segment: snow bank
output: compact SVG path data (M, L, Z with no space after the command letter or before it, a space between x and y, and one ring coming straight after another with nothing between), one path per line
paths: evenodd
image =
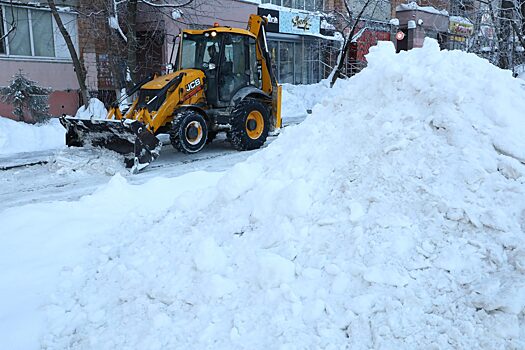
M44 332L45 318L41 311L43 300L48 301L57 287L69 285L71 274L80 277L84 268L80 266L84 259L104 259L103 256L94 257L89 255L89 243L98 236L124 229L133 230L133 222L138 218L158 221L173 204L176 198L189 189L185 185L191 181L196 181L192 190L198 190L215 184L220 174L204 173L196 172L176 178L160 178L154 179L140 186L130 186L122 176L116 174L110 182L92 195L84 197L76 202L41 203L10 209L0 212L0 221L2 225L0 232L0 311L0 349L40 349L38 338ZM153 204L143 206L144 202Z
M108 111L106 109L104 105L101 101L96 98L91 98L87 110L84 105L79 108L75 116L76 118L89 119L106 119Z
M58 119L51 119L47 124L38 124L34 125L21 122L17 122L7 118L0 117L0 154L10 154L24 152L30 152L44 150L61 148L65 147L65 130Z
M83 252L88 256L79 266L68 265L58 280L54 301L47 303L47 329L42 333L41 346L47 349L185 348L244 349L389 349L412 348L466 349L525 348L525 261L525 167L522 162L525 139L523 83L476 56L457 51L439 51L436 41L426 41L424 48L396 54L392 43L381 43L368 54L368 67L349 81L339 81L305 121L296 127L286 128L275 142L223 175L216 183L191 175L176 186L161 186L142 200L145 210L127 210L127 191L141 191L116 181L108 186L111 196L95 194L85 208L120 201L114 217L103 217L118 224L97 226L97 218L68 218L66 209L61 225L87 226L95 238ZM40 220L47 223L60 209L59 204ZM30 227L19 222L15 232L23 232ZM156 196L172 198L158 204ZM181 194L179 185L190 191Z
M329 88L329 80L323 80L320 82L315 84L305 85L301 85L283 84L282 103L282 117L284 123L291 122L298 120L302 120L308 112L312 110L315 105L321 101L328 92Z

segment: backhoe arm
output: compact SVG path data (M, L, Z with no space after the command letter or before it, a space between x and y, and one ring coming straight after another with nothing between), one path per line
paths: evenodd
M267 23L267 19L258 15L252 14L249 18L247 30L253 33L257 38L257 59L261 61L262 69L262 90L271 95L273 91L273 89L277 87L277 82L272 67L271 56L267 44L265 26Z

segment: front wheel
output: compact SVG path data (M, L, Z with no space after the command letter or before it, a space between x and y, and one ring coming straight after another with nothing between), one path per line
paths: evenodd
M265 142L267 138L269 130L269 118L270 112L267 105L258 100L250 98L247 98L238 104L233 111L230 120L231 129L228 133L228 139L236 150L251 150L260 148Z
M197 153L205 146L208 133L208 127L205 118L197 112L192 110L185 110L178 113L174 121L171 129L169 133L172 146L179 151L186 154Z

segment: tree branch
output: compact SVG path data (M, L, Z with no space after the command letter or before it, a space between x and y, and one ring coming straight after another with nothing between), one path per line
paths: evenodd
M194 0L189 0L182 4L154 4L147 0L140 0L140 2L152 7L161 8L177 8L184 7L192 3L193 1Z
M83 103L86 107L89 103L86 84L86 77L85 70L78 57L76 50L74 46L70 35L65 27L56 7L54 0L46 0L51 10L51 12L60 31L65 41L74 65L75 71L83 99Z

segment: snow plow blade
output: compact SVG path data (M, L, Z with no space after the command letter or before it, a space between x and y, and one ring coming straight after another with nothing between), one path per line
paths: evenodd
M162 144L145 126L142 122L135 120L101 120L81 119L69 117L61 117L60 122L66 129L66 145L76 147L91 146L106 148L126 156L126 167L130 168L134 174L143 169L156 159L159 155Z

